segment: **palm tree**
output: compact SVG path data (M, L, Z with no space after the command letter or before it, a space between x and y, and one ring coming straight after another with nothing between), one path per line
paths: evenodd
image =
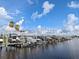
M14 27L14 22L12 21L10 21L9 25L10 27Z
M14 27L14 23L15 22L11 21L10 20L9 27L13 28ZM15 25L15 30L18 31L19 31L20 27L20 25L18 24Z
M15 27L15 28L18 32L20 28L20 25L16 24Z

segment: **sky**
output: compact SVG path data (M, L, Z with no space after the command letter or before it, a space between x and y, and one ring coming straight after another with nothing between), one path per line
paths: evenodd
M19 24L21 27L21 29L32 29L40 27L53 28L61 28L65 27L67 29L71 29L71 32L75 27L75 29L79 29L79 24L78 26L79 22L79 0L0 0L0 26L5 25L3 24L8 24L11 20L15 22L15 24Z

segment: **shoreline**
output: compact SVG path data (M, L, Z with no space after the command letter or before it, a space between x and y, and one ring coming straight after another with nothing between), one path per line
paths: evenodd
M71 40L75 38L78 38L79 36L68 36L68 37L64 37L64 36L56 36L56 35L54 35L50 37L50 36L47 37L47 36L37 36L37 37L34 37L33 41L30 41L28 42L28 41L27 42L17 42L15 41L15 42L8 42L8 43L5 43L5 46L0 46L0 48L11 46L10 47L16 47L16 48L27 48L27 47L36 47L36 46L40 46L40 45L47 45L47 44L56 44L60 42L64 42L65 41ZM26 37L27 39L24 40L31 40ZM34 41L35 39L36 41ZM32 37L33 38L33 37ZM34 41L34 42L33 41Z

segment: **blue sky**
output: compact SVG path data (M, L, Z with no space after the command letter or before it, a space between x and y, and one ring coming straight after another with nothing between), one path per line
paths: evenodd
M69 14L73 14L77 17L79 17L79 0L0 0L0 8L6 9L4 10L6 11L6 18L4 15L3 17L4 13L3 15L0 11L1 16L0 14L0 25L5 24L7 24L8 23L7 16L10 16L8 19L13 20L15 23L18 22L23 18L24 20L22 24L21 25L24 29L28 29L37 28L38 26L50 28L63 28L64 25L67 20L68 13ZM45 5L44 7L42 6Z

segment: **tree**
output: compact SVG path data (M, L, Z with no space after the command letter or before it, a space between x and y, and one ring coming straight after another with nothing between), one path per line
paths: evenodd
M9 25L10 27L14 27L14 22L12 21L10 21Z
M20 25L16 24L15 27L15 28L18 32L20 28Z

